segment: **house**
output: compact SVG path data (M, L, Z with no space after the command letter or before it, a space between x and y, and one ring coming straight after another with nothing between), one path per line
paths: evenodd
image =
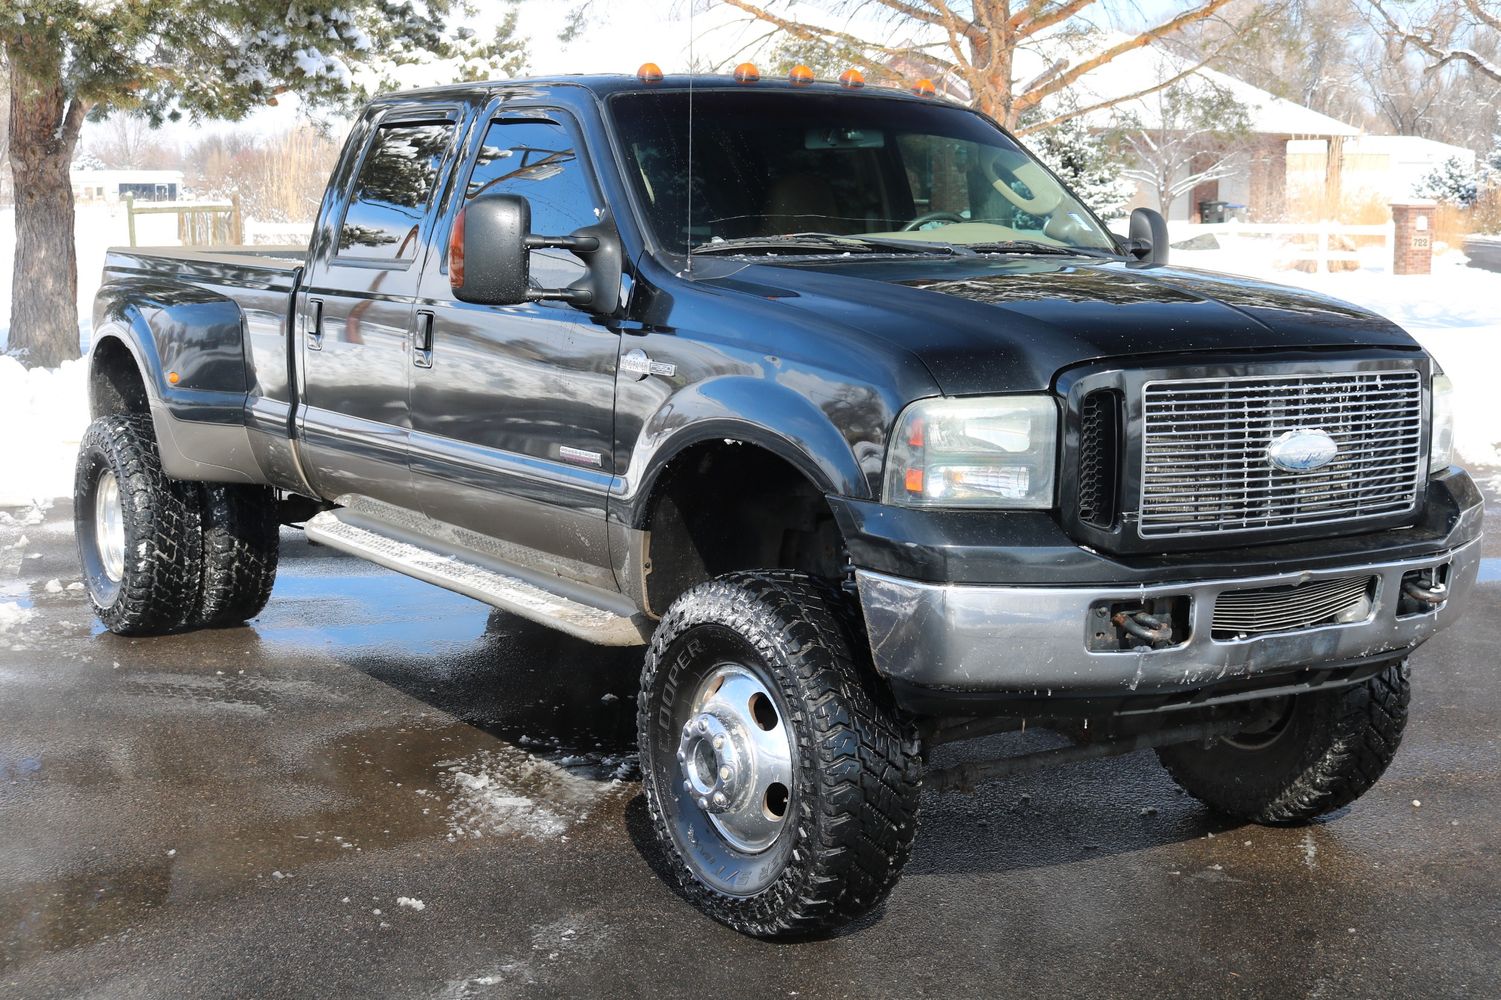
M1353 201L1377 200L1386 203L1411 197L1420 181L1451 159L1456 159L1467 169L1473 169L1477 157L1473 150L1417 136L1362 135L1347 139L1336 147L1314 140L1295 140L1288 143L1288 187L1295 192L1326 187L1331 177L1335 179L1344 198ZM1335 156L1336 170L1330 170L1330 154Z
M75 200L80 202L99 201L118 203L130 195L137 201L176 201L182 193L184 173L180 170L107 169L76 165L69 171Z
M1280 220L1288 213L1289 144L1300 143L1299 149L1335 149L1359 134L1361 129L1214 70L1194 67L1193 63L1155 44L1124 53L1081 77L1069 90L1069 98L1077 107L1088 108L1125 95L1137 94L1156 83L1183 77L1175 86L1217 86L1229 92L1247 111L1249 134L1238 140L1230 175L1201 183L1172 205L1170 220L1198 221L1199 203L1214 200L1245 206L1246 218L1256 221ZM1128 116L1148 131L1161 125L1163 102L1157 93L1119 102L1085 116L1091 127L1106 131ZM1156 193L1141 185L1130 207L1158 207ZM1179 175L1187 179L1200 164L1184 164ZM1101 43L1106 46L1122 39L1110 35Z

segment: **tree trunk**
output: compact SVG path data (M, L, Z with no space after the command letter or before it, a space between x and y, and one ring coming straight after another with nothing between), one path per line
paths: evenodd
M29 77L13 64L11 69L10 156L14 182L16 241L8 349L29 367L51 367L80 355L77 304L77 266L74 236L74 204L69 168L83 114L82 107L68 103L60 78L48 80Z

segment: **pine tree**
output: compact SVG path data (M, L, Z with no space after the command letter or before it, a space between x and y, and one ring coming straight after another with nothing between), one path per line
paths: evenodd
M1092 132L1081 118L1068 118L1056 124L1030 132L1026 136L1025 142L1032 151L1063 180L1085 204L1104 220L1118 218L1126 215L1126 206L1135 191L1135 184L1121 175L1121 158L1112 150L1107 136Z
M1414 195L1421 198L1429 198L1465 207L1473 205L1479 194L1479 185L1476 171L1467 166L1457 157L1451 157L1420 180L1414 187Z
M513 37L514 11L491 36L449 29L450 19L470 11L466 0L238 0L232 3L195 0L8 0L0 5L0 62L9 63L11 104L9 135L17 236L9 345L30 365L51 366L78 355L73 196L68 172L84 120L122 111L141 115L151 122L206 117L235 120L289 92L299 95L308 107L344 108L386 83L395 65L450 59L455 79L514 73L524 60L524 46Z

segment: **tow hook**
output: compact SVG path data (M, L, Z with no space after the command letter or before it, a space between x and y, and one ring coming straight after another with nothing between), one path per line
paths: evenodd
M1403 582L1403 593L1412 599L1424 604L1435 605L1443 603L1447 598L1447 589L1445 584L1436 580L1425 585L1423 581L1416 579L1410 579Z
M1172 626L1142 611L1128 612L1121 611L1114 614L1111 620L1115 625L1141 640L1153 644L1170 641L1172 637Z

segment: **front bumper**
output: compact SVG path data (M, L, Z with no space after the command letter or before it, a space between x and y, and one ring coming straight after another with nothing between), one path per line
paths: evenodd
M1157 705L1190 693L1201 704L1206 692L1239 692L1234 697L1316 683L1338 676L1357 680L1370 665L1405 655L1462 614L1480 567L1480 504L1459 503L1443 543L1415 556L1408 547L1382 547L1361 555L1352 544L1342 559L1280 560L1275 573L1229 558L1218 575L1173 571L1167 566L1106 584L939 583L863 568L855 572L876 667L889 680L905 707L922 714L1012 712L1019 700L1034 707L1042 699L1061 714L1067 703ZM1373 577L1369 614L1361 620L1250 637L1215 638L1213 620L1217 597L1226 592L1359 576ZM1144 602L1167 598L1187 599L1187 632L1169 649L1090 650L1091 613L1112 602ZM1447 565L1447 599L1419 614L1399 605L1404 575Z

